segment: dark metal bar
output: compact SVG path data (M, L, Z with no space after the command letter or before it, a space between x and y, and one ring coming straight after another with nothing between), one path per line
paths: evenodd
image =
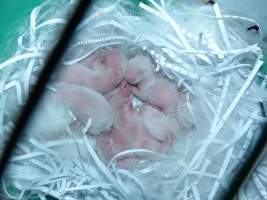
M64 30L58 42L54 48L51 52L41 73L38 80L31 93L27 101L25 106L20 114L17 119L17 122L13 131L4 148L0 162L0 177L2 178L4 172L8 165L9 160L13 153L17 143L21 138L28 123L32 114L36 109L41 98L45 90L46 85L55 70L57 65L62 57L74 33L76 28L82 19L92 2L91 0L80 0L76 7L74 12Z
M261 113L262 117L266 117L266 109L263 102L259 102L260 107L261 111Z
M264 153L265 148L267 143L267 125L265 124L259 136L254 135L256 137L254 142L251 142L251 145L249 149L244 158L244 160L239 163L239 165L233 174L233 175L230 181L227 185L227 190L222 191L217 194L217 197L215 197L215 200L232 200L237 195L239 191L253 172L253 171L258 163L261 159Z

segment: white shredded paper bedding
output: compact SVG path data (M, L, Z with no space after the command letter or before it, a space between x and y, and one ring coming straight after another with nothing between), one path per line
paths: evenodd
M263 62L263 54L259 47L260 33L247 32L247 27L258 23L252 19L227 13L222 10L219 3L212 5L205 5L199 1L193 1L149 0L138 5L125 1L100 1L80 24L76 35L62 60L62 64L69 65L79 62L100 48L116 45L141 49L153 58L159 71L177 83L177 89L183 88L183 93L186 97L186 109L195 128L180 136L174 144L171 152L165 155L145 149L130 149L119 153L108 163L103 160L96 150L94 141L85 135L92 122L89 118L81 129L84 134L78 136L70 130L61 111L37 112L22 141L17 145L17 149L10 161L10 165L1 184L2 188L2 198L13 199L26 199L37 195L41 200L46 199L48 195L60 199L71 200L80 199L113 200L122 199L189 200L215 199L215 195L223 189L235 171L235 167L241 163L254 140L260 133L260 127L266 120L259 105L260 101L264 104L267 96L265 75L260 72ZM17 50L13 57L0 64L0 127L1 147L15 125L15 119L25 102L30 90L36 81L45 60L57 37L67 21L67 14L75 4L75 1L48 1L33 10L30 17L28 30L18 37ZM240 193L238 199L267 199L267 164L264 158ZM146 161L136 169L123 169L116 165L116 161L130 154L135 154L153 158L153 162ZM60 131L63 126L62 134L55 136L51 134L55 129ZM54 89L48 86L47 90Z

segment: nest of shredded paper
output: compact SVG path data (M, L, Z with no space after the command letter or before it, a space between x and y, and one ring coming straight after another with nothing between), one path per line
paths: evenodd
M97 153L94 142L84 135L76 138L70 133L55 137L48 133L58 126L65 126L60 110L56 117L53 110L44 118L51 119L35 123L18 147L15 154L10 161L10 167L2 181L3 194L10 199L20 199L34 195L46 200L46 195L61 199L150 199L213 199L216 192L220 190L237 165L249 149L250 144L257 135L252 133L258 132L261 124L266 121L258 104L265 101L267 94L265 90L266 80L260 70L263 63L261 50L258 46L260 36L247 31L246 27L257 23L251 19L237 16L223 15L218 3L211 6L204 6L199 3L189 4L182 2L147 0L148 4L140 3L137 7L133 4L118 1L114 3L106 2L96 5L79 26L77 33L62 61L66 65L78 62L100 48L115 45L138 47L151 56L162 73L177 83L177 88L183 88L187 109L194 124L195 128L176 141L171 152L166 155L160 155L144 149L133 149L122 152L115 156L111 163L106 164ZM14 126L14 117L23 105L31 87L35 82L46 57L56 40L54 32L59 32L66 23L66 14L51 15L59 8L67 11L73 7L73 2L63 1L55 3L49 1L33 10L30 19L29 29L18 38L18 47L15 55L0 65L1 84L0 89L1 117L1 142L5 141ZM116 160L129 154L140 154L149 157L157 157L151 162L147 162L135 169L122 169L116 166ZM255 193L267 197L264 185L267 183L265 165L261 165L252 177L251 185L256 186ZM240 197L247 196L246 190L242 190ZM83 129L90 128L90 119ZM73 151L77 151L70 157L65 155ZM87 155L87 160L82 159L82 154ZM11 192L10 187L16 188L16 192ZM115 32L107 31L111 26ZM42 140L38 135L42 131Z

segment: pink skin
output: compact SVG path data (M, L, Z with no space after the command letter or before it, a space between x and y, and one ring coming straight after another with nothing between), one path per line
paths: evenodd
M72 111L79 121L81 121L84 125L90 117L92 120L92 125L89 131L89 134L96 135L100 134L104 131L109 130L113 124L114 120L114 112L111 107L109 103L102 94L88 88L82 86L66 84L62 84L57 87L58 90L56 98L58 101Z
M150 76L145 79L138 84L137 87L132 87L132 91L136 96L142 100L159 108L163 112L168 114L172 114L176 113L178 104L178 94L177 87L172 83L164 78L153 76L155 77Z
M151 106L147 104L143 106L142 106L140 110L139 114L142 120L146 126L149 130L150 133L154 139L164 144L171 144L171 142L179 130L179 127L174 117L170 115L166 114Z
M138 55L133 58L129 60L126 73L125 78L127 81L129 83L133 85L140 83L141 81L150 76L153 76L154 68L155 68L151 61L149 57L141 55Z
M64 66L64 70L60 73L59 81L64 83L80 85L98 91L103 94L107 93L115 89L117 85L121 82L125 74L127 63L127 58L123 53L118 50L112 49L114 50L103 50L95 52L95 53L79 63L74 64L69 66Z
M116 115L113 127L111 131L98 137L97 142L103 156L107 160L111 160L116 154L125 150L140 148L151 150L157 152L164 152L170 144L175 134L180 130L176 123L175 119L169 116L147 104L144 104L139 111L133 108L132 103L132 95L130 91L130 85L123 81L116 90L107 95L107 98L116 112ZM120 167L127 167L129 160L121 160Z
M131 107L132 106L127 103L122 106L120 111L117 113L115 121L114 126L111 131L105 134L101 135L97 138L97 142L98 146L101 150L103 157L107 160L111 160L116 154L125 150L140 148L145 149L151 150L157 152L161 152L166 149L167 144L163 141L160 141L153 138L149 130L143 121L138 112ZM121 166L127 166L127 164L122 161Z
M128 67L125 78L130 84L136 85L136 87L132 87L131 91L139 98L144 101L157 107L164 112L169 114L176 113L178 104L178 93L176 85L172 82L165 78L159 75L154 72L154 67L151 61L148 57L138 55L129 61Z
M114 111L118 112L124 104L131 102L132 102L133 98L133 96L131 92L131 89L129 85L126 81L122 81L120 85L114 90L106 95L105 96L111 105Z
M98 51L81 62L70 66L66 66L66 70L62 73L61 82L71 84L63 84L58 87L58 100L74 112L77 118L85 124L89 117L93 120L92 126L89 131L91 135L96 135L96 140L99 149L104 158L109 161L118 153L125 150L139 148L147 149L157 152L163 152L167 149L174 137L180 129L173 114L176 113L179 95L174 83L159 75L155 72L153 63L148 56L138 55L129 61L126 72L127 59L125 55L115 49ZM145 102L138 111L132 106L133 94ZM127 169L127 164L122 159L122 163ZM135 155L132 159L138 159Z
M133 132L125 134L123 132L119 131L115 128L114 127L111 131L97 138L97 145L100 150L100 153L106 161L110 161L117 154L126 150L135 149L146 149L151 150L155 152L161 152L161 149L163 149L163 145L160 143L150 138L145 135L143 135L143 131L139 132L139 131L135 132L135 134L132 134ZM139 159L138 155L128 155L118 161L117 163L120 168L125 168L127 169L133 167Z

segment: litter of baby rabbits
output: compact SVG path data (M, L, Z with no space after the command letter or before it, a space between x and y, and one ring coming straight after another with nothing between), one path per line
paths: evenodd
M148 0L137 4L129 1L98 1L79 26L75 36L63 58L58 73L53 76L40 106L34 115L22 141L17 145L17 149L2 180L3 198L12 199L25 199L35 197L42 199L53 197L57 199L95 199L100 200L113 199L186 200L215 199L218 192L222 190L237 167L250 149L250 145L260 133L260 127L266 120L262 110L267 97L265 75L260 71L263 64L263 53L258 45L262 32L253 33L246 28L254 25L261 27L255 20L240 16L227 15L217 2L205 5L199 1ZM60 0L56 2L49 0L32 11L30 18L29 29L19 36L17 51L14 56L0 65L0 105L1 144L5 141L14 126L16 115L24 104L46 58L57 39L55 32L60 32L67 22L67 13L75 6L75 1ZM257 195L267 198L265 165L264 159L241 192L239 199L252 199Z

